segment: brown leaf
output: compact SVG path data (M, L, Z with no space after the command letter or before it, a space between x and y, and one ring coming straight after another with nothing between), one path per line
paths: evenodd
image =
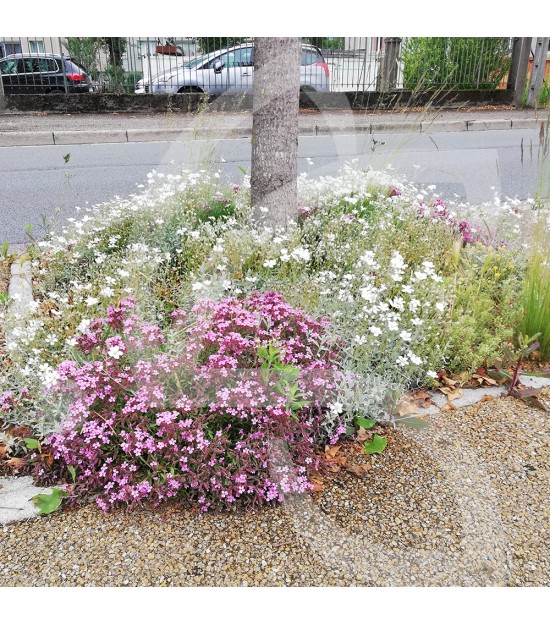
M31 429L27 426L13 426L8 432L12 437L17 438L34 438Z
M320 473L316 472L312 472L309 477L309 481L313 486L312 492L321 492L324 488L324 477Z
M359 477L363 477L368 474L368 473L373 467L369 464L348 464L343 468L349 472Z
M27 463L26 462L25 459L19 458L10 458L12 459L6 461L4 464L9 467L13 470L18 470L23 466Z
M47 467L51 467L53 465L54 459L54 458L51 452L46 452L42 454L41 453L41 457L44 461L47 466Z
M496 398L491 395L489 395L485 394L487 395L483 395L481 399L478 401L483 402L495 401L493 400Z
M450 378L445 375L444 374L441 378L441 380L446 386L453 387L457 385L458 383L457 381Z
M402 401L396 406L399 416L404 416L410 414L417 414L419 411L418 406L414 403L406 401Z
M550 408L547 407L538 397L534 396L528 396L524 397L521 397L522 401L527 404L534 407L539 409L545 412L550 412Z
M327 459L331 459L335 457L341 448L341 445L330 446L326 445L328 446L325 446L325 455Z
M439 390L447 396L448 401L453 401L463 396L463 392L459 389L458 388L456 389L443 387L439 389Z
M6 454L7 447L4 445L0 445L0 456L2 456Z
M359 442L363 442L369 440L372 436L372 432L362 427L359 427L358 432L356 436L356 440Z
M330 463L327 468L329 472L333 473L337 473L340 472L341 468L342 468L340 463L334 462L335 463Z
M441 411L451 411L456 409L449 401L448 403L444 405L441 409Z

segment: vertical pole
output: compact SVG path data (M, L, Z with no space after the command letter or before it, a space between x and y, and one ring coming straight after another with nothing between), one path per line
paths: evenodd
M396 37L389 37L384 39L385 43L385 54L382 60L379 87L379 91L386 92L395 86L397 78L397 61L402 38Z
M550 38L546 37L538 37L536 42L533 67L527 98L527 106L534 106L538 105L538 101L544 78L549 41Z
M508 79L507 89L514 91L513 105L518 106L522 104L525 87L526 83L528 66L532 39L531 37L515 37L513 42L511 67Z
M67 94L68 92L68 86L66 72L65 57L63 53L63 49L62 45L61 38L58 38L60 50L61 57L62 59L61 64L62 62L63 76L65 93Z

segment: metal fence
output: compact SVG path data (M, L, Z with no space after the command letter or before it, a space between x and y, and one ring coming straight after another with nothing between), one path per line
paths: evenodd
M253 70L253 38L193 37L0 37L0 67L5 93L42 93L94 91L99 92L156 93L196 91L219 93L226 91L251 91ZM371 91L397 89L505 88L510 54L510 40L506 38L394 38L375 37L304 37L301 66L301 82L303 90L330 91Z

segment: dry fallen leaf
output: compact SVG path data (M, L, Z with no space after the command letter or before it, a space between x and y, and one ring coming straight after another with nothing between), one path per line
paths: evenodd
M448 403L444 405L441 409L443 411L449 411L457 409L449 402Z
M368 473L373 467L369 464L346 464L344 468L349 472L359 477L363 477L368 474Z
M446 395L448 401L453 401L462 397L463 397L463 393L460 389L456 389L443 387L439 389L442 393Z
M494 396L490 395L485 395L478 401L483 402L487 402L492 401L496 398Z
M418 414L419 410L418 406L414 403L407 401L401 401L397 406L397 411L399 416L403 416L411 414Z
M320 473L316 472L312 472L310 475L309 480L313 487L312 492L321 492L324 488L324 477Z
M372 437L372 433L368 430L362 427L359 427L356 437L357 442L363 442L368 440Z
M19 458L13 458L3 463L7 466L8 466L14 470L17 470L24 466L26 462L25 459Z
M327 445L325 448L325 456L327 459L331 459L335 457L341 448L341 445L329 446Z

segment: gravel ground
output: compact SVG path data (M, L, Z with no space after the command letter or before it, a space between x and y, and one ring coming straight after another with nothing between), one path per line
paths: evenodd
M198 515L173 505L152 511L117 512L105 515L92 505L0 528L0 586L178 586L275 585L298 586L391 586L395 585L524 586L550 585L550 479L550 416L509 397L429 417L433 426L423 431L403 430L391 434L387 449L364 479L342 472L333 474L322 492L294 499L283 506L243 513ZM550 388L542 394L550 406Z

